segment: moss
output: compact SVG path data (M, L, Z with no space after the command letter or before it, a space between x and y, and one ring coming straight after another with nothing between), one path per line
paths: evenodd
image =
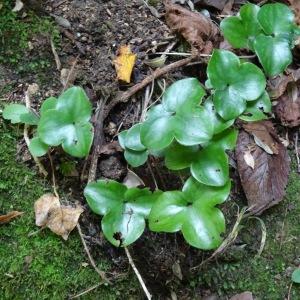
M208 287L216 292L222 297L229 296L245 291L251 291L257 299L265 299L280 300L286 298L291 282L291 273L300 263L300 176L293 169L290 176L285 199L280 204L266 212L260 217L265 224L267 232L267 238L265 246L261 256L257 257L257 252L260 246L261 229L260 224L257 220L249 220L244 226L240 233L240 258L236 254L234 259L227 261L225 258L228 253L219 259L217 263L212 263L204 268L196 281L200 287ZM300 285L293 285L291 292L291 299L300 299ZM197 285L193 281L192 286Z
M33 207L34 201L44 193L51 191L48 183L37 175L34 170L30 169L16 162L16 144L18 132L10 130L0 119L0 134L1 138L0 151L0 214L13 210L23 211L24 215L5 225L0 225L0 280L1 284L0 299L66 299L69 295L73 295L98 283L98 276L92 267L83 265L88 261L76 230L70 234L69 241L64 241L59 237L51 233L48 229L29 237L28 234L34 232L38 229L35 225ZM119 295L139 294L136 281L129 276L125 281L120 281L113 287L99 287L82 299L120 299ZM104 258L97 258L98 268L105 269L110 268L110 263Z

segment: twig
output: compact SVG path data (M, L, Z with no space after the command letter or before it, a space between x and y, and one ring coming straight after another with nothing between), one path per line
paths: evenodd
M130 88L129 90L123 93L113 101L110 102L106 107L104 113L104 120L108 115L109 113L112 109L114 107L119 103L123 102L127 102L128 99L140 90L149 84L153 81L161 76L178 68L182 67L186 65L198 57L198 55L191 55L191 56L165 66L161 68L156 69L153 73L146 77L144 80Z
M40 173L44 175L46 177L48 174L44 167L40 161L36 156L34 156L31 154L35 162L38 167ZM30 141L28 132L29 126L30 125L25 124L24 127L24 139L28 148L29 148ZM25 93L25 104L28 109L30 109L31 104L30 103L29 91L27 90Z
M55 61L58 72L61 68L61 63L59 57L55 48L55 46L52 38L51 36L50 41L51 48Z
M262 253L265 245L267 234L267 232L265 224L262 219L261 219L257 217L249 217L249 219L255 219L259 221L261 225L262 236L261 239L261 244L258 252L256 256L258 257L261 256Z
M293 282L292 282L289 287L287 299L288 300L292 299L291 298L291 291L293 284Z
M52 157L49 151L48 150L48 155L50 162L51 169L52 173L52 177L53 191L56 197L59 198L58 192L57 191L56 184L55 171L53 162Z
M148 300L151 300L152 296L149 292L142 278L142 277L134 263L134 262L129 251L127 247L124 247L126 255L127 255L129 262L137 277L141 285L146 296Z
M86 253L88 257L91 264L95 270L99 275L102 280L106 283L111 284L111 282L106 276L105 272L99 270L95 263L95 262L90 253L86 243L83 236L80 225L79 226L79 222L76 226L77 228L82 242Z
M70 297L69 299L75 299L87 294L88 293L102 285L104 283L100 282L102 283L99 283L79 293L75 295Z
M63 92L64 92L68 85L72 74L73 74L75 67L78 61L78 57L80 56L77 56L74 61L68 74L67 78L63 87L62 93Z

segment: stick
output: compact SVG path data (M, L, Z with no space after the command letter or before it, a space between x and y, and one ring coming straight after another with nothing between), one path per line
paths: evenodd
M156 69L153 73L148 76L142 81L138 83L132 87L127 91L123 93L113 101L110 102L106 107L104 113L104 119L108 116L109 112L119 103L123 102L127 102L129 98L156 79L169 72L170 72L175 69L185 66L196 58L198 58L198 55L192 55L188 57L165 66L161 68Z
M111 284L111 282L106 276L104 271L99 270L95 263L95 262L90 253L86 243L83 236L80 225L79 226L79 222L76 226L77 228L82 242L86 253L88 257L91 264L95 270L99 275L102 280L106 283Z
M52 177L53 191L56 197L59 198L58 192L57 191L56 182L55 173L53 161L51 155L49 151L48 154L48 155L50 162L52 173Z
M132 258L130 253L127 247L124 247L126 255L127 255L129 262L137 277L141 285L146 296L148 300L151 300L152 296L149 292L143 280L141 275L135 265Z
M75 299L80 297L88 293L97 288L101 285L103 284L101 283L99 283L81 292L80 293L70 297L69 299Z
M50 41L51 48L55 61L58 72L61 68L61 63L59 57L55 48L54 43L52 38L51 36Z

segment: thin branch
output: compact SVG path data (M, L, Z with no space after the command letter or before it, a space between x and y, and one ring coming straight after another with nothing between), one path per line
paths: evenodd
M86 253L88 257L91 264L95 270L99 275L102 280L106 283L111 284L111 282L106 276L105 272L102 271L98 269L94 260L90 253L90 252L86 243L83 236L81 228L79 224L79 222L76 226L77 228L82 242Z
M52 177L53 191L56 197L59 198L59 196L57 190L56 184L55 171L53 162L52 157L49 151L48 154L48 155L50 162L51 169L52 173Z
M142 277L134 263L134 262L129 251L127 247L124 247L126 255L127 255L129 262L137 277L147 298L149 300L151 300L152 296L149 292L142 278Z
M61 68L61 63L59 57L55 48L55 46L52 38L51 36L50 41L51 48L55 61L58 72Z
M103 282L99 283L79 293L75 295L70 297L69 299L75 299L87 294L88 293L96 289L104 283L101 283Z
M73 63L69 72L67 78L63 87L63 90L62 91L63 93L68 86L70 81L71 75L73 75L75 68L76 65L78 61L78 57L80 56L77 56Z

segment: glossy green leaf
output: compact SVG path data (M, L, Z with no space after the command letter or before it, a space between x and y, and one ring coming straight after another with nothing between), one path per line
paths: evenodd
M34 156L39 157L44 155L48 152L49 146L41 141L39 138L40 137L34 137L34 138L30 140L29 149L30 153Z
M247 103L247 107L243 115L242 114L239 118L247 122L256 121L262 120L267 118L268 117L264 114L266 113L270 113L271 112L272 104L269 96L267 92L264 92L262 96L256 100Z
M49 101L43 111L38 127L38 134L42 142L51 146L57 146L61 144L64 150L69 154L76 157L84 157L88 154L92 144L93 136L93 128L89 121L91 114L91 105L83 89L76 87L72 87L62 94L57 100L55 108L51 108L54 102L53 100Z
M300 268L298 268L294 270L292 274L292 281L295 283L300 283Z
M55 109L56 107L57 102L57 98L53 97L50 97L46 99L42 104L40 110L41 115L45 113L47 110L51 109Z
M188 78L179 80L172 84L166 91L163 96L162 102L164 107L166 111L171 112L188 111L196 106L201 103L202 98L205 94L205 90L202 87L199 82L196 78Z
M149 216L149 226L152 231L163 232L176 232L180 230L182 231L184 237L189 244L197 248L204 249L213 249L219 246L221 239L220 235L225 229L225 224L224 217L219 209L215 208L213 202L198 200L194 201L194 197L190 198L188 193L176 191L171 192L165 192L158 198L153 207Z
M130 189L123 185L114 181L109 181L107 182L102 180L95 183L89 183L85 189L84 193L89 205L94 212L104 216L101 223L103 232L106 238L115 246L126 246L136 241L140 237L144 230L145 226L145 219L147 218L154 203L161 193L160 191L152 193L147 189L130 188Z
M246 101L256 100L263 92L266 85L266 81L263 73L258 67L251 63L245 62L246 63L241 63L236 55L226 50L214 50L213 54L208 65L208 76L212 85L216 90L212 100L219 115L225 120L232 120L241 114L246 108Z
M130 128L127 132L124 144L126 148L136 151L142 151L146 149L144 145L141 143L140 136L141 124L139 123L140 124L136 124Z
M223 149L218 147L214 147L214 145L210 145L199 152L196 160L194 160L191 166L191 172L194 178L200 182L206 185L213 186L224 186L229 179L229 173L228 158L226 154Z
M293 27L294 19L294 15L288 6L280 3L275 3L273 4L266 4L262 6L257 15L258 20L263 29L266 34L271 35L287 34L290 33Z
M25 124L32 125L38 125L39 121L39 117L34 113L31 111L27 112L29 113L21 114L20 117L20 122Z
M148 156L148 152L147 150L141 151L136 151L129 149L125 149L124 154L124 156L129 165L130 165L133 167L137 167L143 165L147 160Z
M3 118L12 121L10 122L14 124L17 123L21 123L21 115L26 114L28 114L30 111L24 106L26 105L18 104L10 104L6 106L5 107L3 111Z
M284 38L280 37L276 37L260 35L254 40L254 48L259 60L263 67L267 75L272 77L279 74L283 72L286 68L292 61L292 53L291 53L289 41Z
M256 36L262 32L262 29L257 19L257 15L260 8L259 6L249 3L242 6L240 10L240 16L227 17L221 22L220 26L223 33L226 39L233 47L238 48L252 48L252 42Z
M195 201L200 201L205 203L208 202L214 205L223 203L228 197L230 193L231 185L231 181L229 180L225 185L220 187L212 186L205 185L199 182L194 178L190 177L185 183L182 190L186 194L189 199L193 199L193 203Z
M230 128L214 136L209 145L210 146L216 147L225 150L232 150L235 148L237 140L238 134L238 130L237 130L233 128Z
M121 148L125 149L126 148L125 145L127 134L128 130L126 130L122 131L122 132L118 134L118 141L121 147Z

